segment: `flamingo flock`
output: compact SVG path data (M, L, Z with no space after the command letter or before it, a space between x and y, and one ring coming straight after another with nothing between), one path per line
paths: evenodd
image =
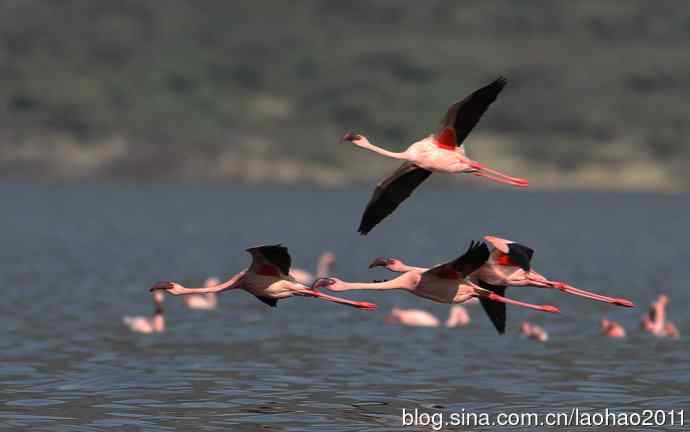
M324 293L321 288L336 292L352 291L404 291L427 301L453 305L445 325L449 327L467 326L470 321L468 312L458 304L478 301L498 333L506 332L506 304L552 314L559 313L560 309L554 305L528 303L505 295L508 287L532 287L556 291L617 306L634 307L634 303L622 297L608 296L580 289L561 281L551 280L534 270L532 263L534 250L520 243L493 236L484 236L482 241L472 241L466 251L455 258L431 267L409 266L398 258L378 257L371 262L369 268L382 267L398 275L389 280L369 282L347 281L331 276L335 255L327 252L319 258L315 274L292 267L292 260L287 248L279 243L246 248L252 259L249 267L236 273L225 281L209 280L204 287L192 288L170 281L156 283L150 288L157 306L155 318L127 317L124 323L134 331L149 332L163 331L165 327L162 315L162 293L186 297L185 303L189 308L210 310L217 307L217 294L232 290L244 290L271 308L277 307L279 301L292 297L308 297L367 311L376 310L376 304L343 298ZM364 236L394 212L432 173L469 174L495 182L521 188L529 187L529 180L511 176L467 157L465 140L507 84L507 80L501 77L475 91L449 108L434 133L412 144L400 153L374 146L364 134L347 132L341 140L385 157L402 161L402 165L378 184L364 210L357 231ZM439 327L442 321L422 309L394 309L384 320L389 323L425 327ZM653 334L673 337L678 335L676 327L665 321L666 300L660 298L643 321L643 328ZM544 342L549 338L544 328L524 321L520 331L528 337ZM625 336L625 330L614 321L602 320L602 334L618 338Z

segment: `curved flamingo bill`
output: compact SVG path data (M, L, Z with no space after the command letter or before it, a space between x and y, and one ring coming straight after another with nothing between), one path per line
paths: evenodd
M172 288L172 283L171 283L167 281L163 281L155 283L152 287L151 287L149 291L152 292L155 290L167 290Z

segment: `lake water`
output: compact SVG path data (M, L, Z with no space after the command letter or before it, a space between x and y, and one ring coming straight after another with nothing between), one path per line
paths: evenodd
M0 222L0 428L39 431L143 430L150 431L377 431L432 430L432 426L402 427L402 409L430 413L569 412L573 408L596 410L690 409L690 334L677 341L659 339L639 331L640 315L661 291L671 295L670 319L687 334L690 276L689 196L621 193L537 192L426 185L367 237L358 236L355 229L372 188L322 190L305 187L253 187L131 184L121 185L1 185ZM167 278L198 286L207 275L228 276L248 265L247 246L280 241L289 247L295 265L312 270L318 253L330 249L338 255L335 273L344 279L369 281L389 276L384 270L367 270L368 262L378 255L396 256L416 265L430 265L457 256L486 233L513 239L535 248L534 267L543 274L592 291L628 297L639 305L634 309L619 308L547 290L513 287L508 296L561 307L561 315L545 314L508 306L508 334L499 337L479 306L468 305L473 321L467 329L411 328L384 324L383 318L392 306L426 308L444 320L449 308L403 293L351 292L345 296L376 302L380 310L371 313L307 298L287 299L273 310L244 292L225 293L216 312L191 311L183 308L179 298L168 297L164 305L170 331L155 335L132 334L121 325L122 315L152 314L150 284ZM544 345L522 338L517 330L525 318L544 326L552 338ZM599 320L604 316L621 322L630 335L622 341L599 336ZM501 426L480 430L510 430ZM651 430L647 426L624 430Z

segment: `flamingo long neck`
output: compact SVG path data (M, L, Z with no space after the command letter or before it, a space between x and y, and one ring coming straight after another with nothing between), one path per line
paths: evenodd
M406 150L405 152L393 152L376 146L372 144L367 140L360 144L361 147L387 157L402 160L409 160Z
M193 294L218 293L224 291L232 289L239 288L240 286L239 280L245 274L245 270L235 275L225 282L217 285L207 287L197 288L185 288L182 295Z
M388 281L380 282L365 283L343 282L345 290L386 290L397 289L410 290L414 289L414 286L409 279L404 275Z
M427 268L417 267L411 266L406 264L399 260L398 259L399 264L396 264L388 267L389 270L396 272L403 272L417 271L424 272L428 270Z

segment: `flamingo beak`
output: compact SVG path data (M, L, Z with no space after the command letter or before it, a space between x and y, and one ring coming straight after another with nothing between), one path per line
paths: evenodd
M357 139L361 138L362 137L358 134L355 134L351 132L347 132L343 137L343 141L351 141L351 142Z
M336 282L330 278L317 278L313 283L311 287L312 290L316 291L320 288L322 287L326 287L334 284Z
M152 292L156 290L166 290L171 288L171 286L170 282L164 281L160 282L158 282L153 285L150 289L149 291Z
M369 265L369 269L377 267L386 267L388 264L388 259L383 257L376 257Z

